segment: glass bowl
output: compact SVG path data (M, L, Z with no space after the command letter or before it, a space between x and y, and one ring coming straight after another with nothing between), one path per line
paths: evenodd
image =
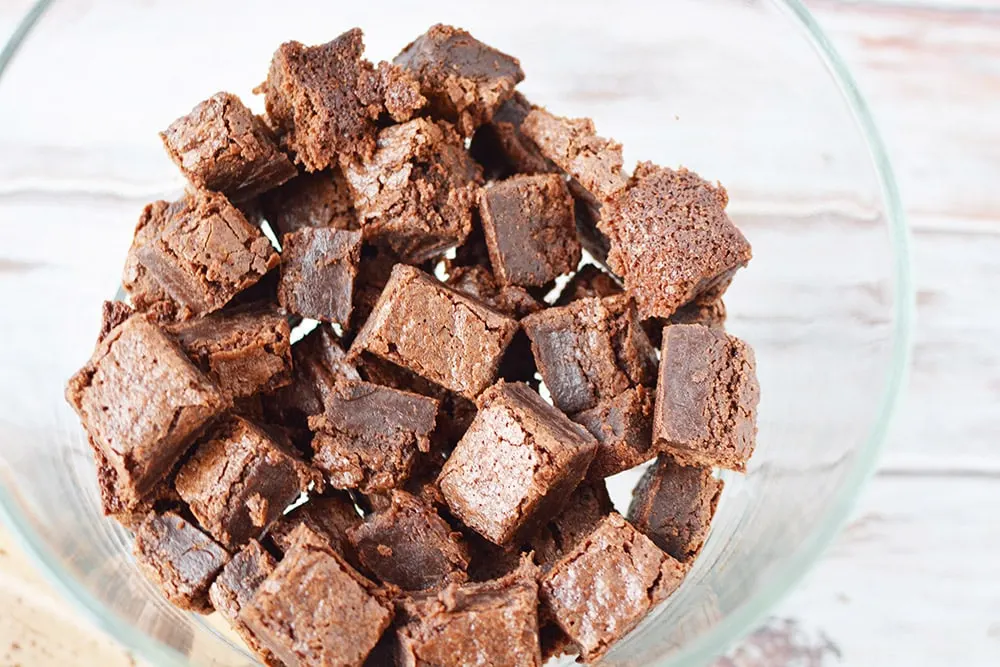
M262 102L250 92L265 76L273 50L286 39L318 44L355 25L365 28L370 59L387 59L435 21L463 26L487 42L521 58L527 77L521 88L528 98L562 115L593 117L600 133L623 142L628 165L639 159L689 167L728 186L731 215L753 244L755 257L728 292L729 329L756 348L761 390L758 449L746 476L726 475L727 486L706 548L681 589L605 659L608 665L701 665L746 632L802 577L834 535L875 463L905 371L911 303L905 227L888 161L873 123L846 69L804 7L795 0L674 0L670 3L596 0L484 3L469 0L283 3L254 0L93 0L43 2L25 19L0 64L0 289L3 344L0 348L0 507L39 564L101 627L155 664L248 665L254 661L213 619L181 613L166 603L134 569L128 533L100 515L91 457L77 419L63 399L63 383L88 357L96 335L101 301L115 294L134 223L146 201L177 196L183 183L155 133L217 90L230 90L260 111ZM637 470L611 480L612 496L623 509Z

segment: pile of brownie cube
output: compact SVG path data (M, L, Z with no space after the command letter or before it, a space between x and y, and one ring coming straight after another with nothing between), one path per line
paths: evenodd
M554 655L577 654L582 662L596 661L678 587L702 547L722 488L712 469L744 470L755 444L758 390L752 349L724 331L723 292L752 252L726 214L727 192L690 172L643 163L626 174L620 144L597 136L591 120L561 118L531 104L514 88L524 77L519 61L454 28L437 24L391 62L369 63L357 28L324 45L282 44L261 87L267 114L256 117L235 95L219 92L162 132L163 144L190 184L182 198L144 208L122 277L130 302L106 302L97 350L66 389L93 448L103 510L134 533L137 564L172 603L187 610L220 613L267 665L538 665ZM613 510L604 479L654 460L635 490L627 520Z

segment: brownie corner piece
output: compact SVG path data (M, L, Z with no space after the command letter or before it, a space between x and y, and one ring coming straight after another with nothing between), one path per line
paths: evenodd
M753 349L743 341L722 331L699 325L671 325L664 328L653 425L654 447L662 452L670 454L682 463L744 471L756 443L756 418L760 394Z
M497 108L514 94L515 85L525 78L518 59L503 53L477 40L465 30L442 24L437 24L404 48L393 62L411 72L420 83L421 92L428 99L431 114L454 123L464 136L471 136L477 127L491 120Z
M238 97L230 93L220 92L195 106L190 113L176 120L160 135L168 154L193 186L221 192L234 201L247 200L275 187L294 177L297 172L291 162L278 148L267 126L248 109Z
M286 312L321 321L347 325L352 311L354 285L360 258L362 238L361 232L324 227L320 228L307 227L283 236L283 250L281 260L281 274L278 290L278 301Z

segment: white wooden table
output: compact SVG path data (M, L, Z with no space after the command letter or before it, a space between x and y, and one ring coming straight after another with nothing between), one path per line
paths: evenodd
M1000 318L996 291L1000 284L1000 0L810 0L808 4L851 66L874 111L893 156L912 229L918 304L918 328L908 393L880 469L851 522L824 560L761 629L717 662L717 667L860 667L946 665L989 667L1000 665L1000 456ZM133 658L81 620L41 580L4 530L0 530L0 665L135 665ZM6 36L29 3L23 0L0 0L0 36ZM0 272L13 259L0 247Z

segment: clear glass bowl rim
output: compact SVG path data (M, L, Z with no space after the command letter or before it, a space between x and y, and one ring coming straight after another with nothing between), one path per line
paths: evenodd
M889 369L882 391L879 410L856 464L839 490L824 522L802 544L792 557L784 575L724 618L710 631L675 652L666 654L654 667L701 667L755 628L766 615L793 590L838 534L865 485L873 475L905 385L908 372L915 305L910 263L909 234L896 180L886 148L866 102L847 66L824 32L801 0L768 0L789 15L808 36L815 51L829 71L867 144L878 178L886 211L892 250L893 306L892 350ZM22 547L39 564L44 575L96 625L150 664L187 667L193 663L169 647L140 632L111 612L64 570L40 540L18 508L20 504L5 486L0 485L0 517L12 531ZM0 78L40 18L55 0L38 0L24 16L0 52Z

